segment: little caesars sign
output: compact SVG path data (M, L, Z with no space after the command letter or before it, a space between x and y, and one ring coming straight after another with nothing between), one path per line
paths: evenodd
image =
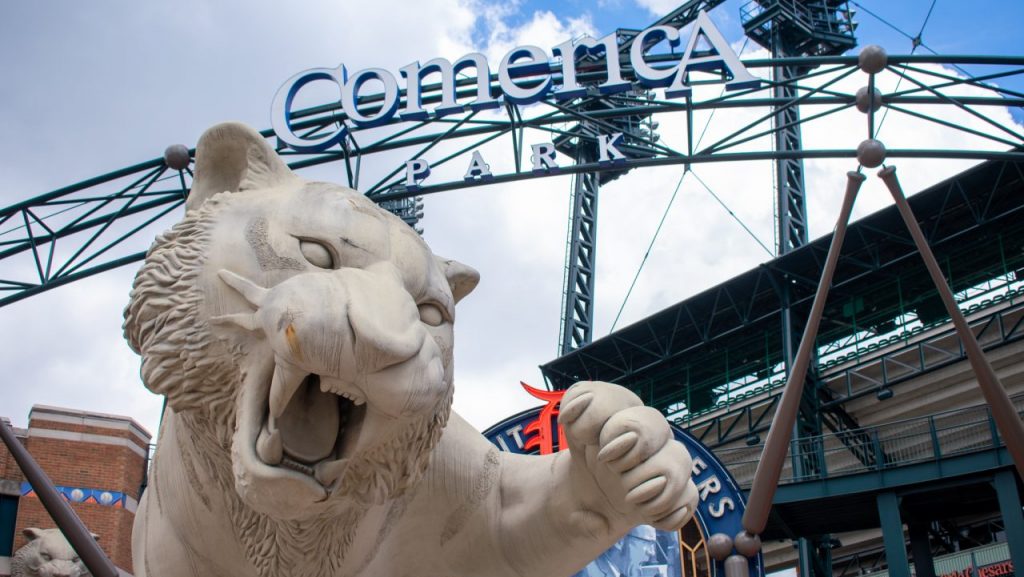
M397 117L402 120L421 120L465 112L497 108L506 102L518 105L532 104L549 97L559 100L573 99L586 94L587 90L578 80L576 60L585 54L604 55L603 81L595 87L604 95L631 90L634 82L644 88L665 88L666 99L690 96L690 73L694 71L720 71L726 79L724 88L731 90L757 87L760 81L750 74L706 14L701 12L679 60L654 63L649 60L650 50L665 43L674 48L681 44L680 30L669 26L654 26L638 33L628 51L628 63L635 80L623 79L622 59L614 57L620 50L617 34L610 34L598 41L588 36L564 42L552 48L553 61L540 47L528 45L514 48L502 58L497 71L498 95L492 91L490 66L481 53L467 54L453 63L438 57L425 63L414 62L400 69L406 99L401 103L399 80L386 69L369 68L350 74L343 65L333 68L316 68L300 72L285 82L274 97L271 116L273 130L282 143L299 152L319 152L343 141L349 126L344 124L333 132L314 136L297 134L292 125L292 104L303 87L315 81L333 82L339 89L339 103L352 126L363 128L384 125ZM554 145L548 142L532 145L532 171L557 171ZM608 163L625 160L625 155L617 148L623 133L598 136L599 162ZM475 98L457 101L455 76L470 68L476 69ZM430 166L423 158L406 162L406 187L415 188L430 174ZM440 101L431 109L424 109L421 97L425 81L429 77L439 81ZM478 152L473 152L466 180L485 179L491 176L489 167ZM359 105L360 94L369 82L375 84L373 105Z

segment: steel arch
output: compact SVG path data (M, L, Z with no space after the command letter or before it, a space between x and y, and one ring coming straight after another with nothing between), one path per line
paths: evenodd
M589 95L570 105L550 98L536 105L523 107L505 103L505 116L475 112L419 121L393 120L386 125L367 129L351 127L343 143L326 152L311 154L282 149L280 153L295 170L336 162L344 163L348 184L381 203L451 190L561 175L613 172L636 168L750 160L855 158L859 137L851 137L848 147L781 151L755 146L788 126L772 126L773 109L801 106L817 112L800 115L800 125L827 121L855 106L856 92L842 88L840 81L858 73L857 56L823 56L748 60L742 63L755 73L784 65L808 71L783 81L795 97L784 100L771 95L778 83L765 79L759 87L710 96L695 95L679 100L650 98L631 93L607 96ZM137 241L164 217L182 205L191 184L191 170L170 170L161 157L98 176L0 209L0 307L50 289L144 258ZM1024 93L1000 87L992 81L1024 77L1024 57L893 55L882 73L905 79L905 88L882 95L883 108L991 143L1003 149L888 149L888 158L927 158L1024 160L1024 134L990 116L993 109L1024 106ZM584 124L615 129L615 122L630 118L662 118L670 115L685 118L686 132L681 146L673 147L658 142L652 132L638 127L621 148L629 158L613 165L597 162L560 165L557 170L536 171L523 164L525 133L594 143L596 135L573 129ZM509 147L514 157L511 169L487 179L449 179L410 189L405 186L405 160L435 155L431 166L448 169L466 161L472 152L493 141ZM710 144L703 144L693 129L694 113L739 108L764 109L760 118ZM312 135L348 121L339 103L296 111L294 127ZM985 130L955 124L930 111L952 106L978 119ZM985 67L984 74L965 78L930 69L929 65ZM424 87L423 103L440 101L440 85ZM459 79L459 94L468 95L476 79ZM968 86L981 90L982 96L958 96L958 89ZM597 110L585 111L587 99L612 103ZM600 72L581 69L580 80L595 80ZM359 105L373 108L378 97L369 94ZM673 55L652 55L651 62L672 60ZM623 78L636 80L632 70L623 65ZM376 170L375 180L367 186L366 173ZM272 130L260 132L276 145Z

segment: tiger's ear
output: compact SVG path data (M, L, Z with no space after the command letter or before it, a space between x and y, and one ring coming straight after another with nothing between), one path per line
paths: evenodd
M28 528L25 528L22 532L25 537L30 541L40 538L43 534L42 529L32 527Z
M457 261L443 258L437 257L440 262L443 269L451 290L454 302L457 303L475 289L479 282L480 278L478 271Z
M247 190L268 188L299 180L298 176L293 173L259 133L247 125L236 122L227 122L215 126L205 131L197 144L195 158L195 173L191 191L186 202L186 210L198 209L209 197L224 191L239 192Z

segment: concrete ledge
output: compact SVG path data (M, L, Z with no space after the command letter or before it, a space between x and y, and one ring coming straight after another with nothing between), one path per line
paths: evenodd
M29 437L32 437L102 444L126 447L144 459L148 457L148 452L137 444L126 438L104 435L47 429L32 427L29 430Z
M127 430L134 434L142 443L148 445L153 436L134 420L129 417L41 405L34 405L31 410L29 416L30 423L34 419L86 426L119 430Z
M20 497L21 493L21 481L8 479L0 479L0 495L3 495L16 497Z

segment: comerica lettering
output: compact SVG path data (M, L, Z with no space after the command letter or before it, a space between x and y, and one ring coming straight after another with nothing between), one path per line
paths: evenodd
M540 47L528 45L513 48L501 60L497 69L497 96L492 90L490 65L481 53L470 53L453 62L438 57L424 63L414 62L399 69L401 81L390 72L380 68L368 68L350 74L344 65L333 68L314 68L298 73L284 83L274 97L271 112L272 127L280 142L298 152L319 152L341 143L350 127L367 128L382 125L394 120L425 120L464 112L499 108L505 103L527 105L552 97L557 100L567 100L583 96L588 89L580 83L577 60L585 55L602 56L604 81L596 85L598 92L609 94L630 90L636 85L647 89L665 88L665 98L681 98L691 95L691 73L700 71L720 74L727 90L754 88L761 84L743 65L706 13L701 11L679 60L653 62L652 51L661 46L677 47L682 44L680 30L663 24L640 31L622 57L607 57L620 53L620 38L616 32L598 40L588 36L564 42L552 48L551 57ZM347 118L335 131L313 136L299 133L293 127L292 116L294 100L306 86L319 80L336 84L339 98L331 104L341 105ZM456 88L456 77L472 69L476 75L475 88L469 87L460 101ZM422 95L427 84L440 100L430 110L424 107ZM624 78L624 60L634 80Z

